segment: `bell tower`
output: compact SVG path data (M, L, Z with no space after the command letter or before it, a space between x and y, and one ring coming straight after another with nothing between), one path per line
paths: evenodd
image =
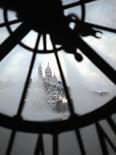
M39 64L38 71L38 75L41 77L43 77L42 71L42 67L40 62Z
M52 73L51 69L49 65L49 62L45 70L45 80L46 82L51 84L52 77Z

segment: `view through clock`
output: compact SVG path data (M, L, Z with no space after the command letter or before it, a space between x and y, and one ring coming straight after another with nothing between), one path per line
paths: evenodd
M112 155L116 153L116 127L115 123L116 101L116 77L115 67L116 61L115 46L116 32L114 19L116 18L114 12L116 4L113 0L109 2L109 1L82 0L78 1L70 0L70 3L66 0L63 1L57 0L30 1L0 0L0 31L1 35L0 42L0 72L1 76L0 81L0 123L1 127L11 130L9 141L5 151L6 155L13 154L16 139L19 132L24 133L29 133L38 137L34 146L34 154L49 154L50 149L45 153L46 148L49 147L45 143L49 138L44 138L46 134L51 135L53 144L52 149L53 155L66 154L66 149L61 149L61 142L62 136L65 142L67 138L66 133L71 133L68 138L76 137L74 153L78 152L83 155L94 152L86 143L86 141L83 136L91 126L90 131L96 132L92 135L96 135L97 139L94 147L99 149L100 154L107 155L107 154ZM76 143L78 143L78 149L76 149ZM102 13L98 18L99 12ZM106 18L109 18L109 24ZM101 17L105 17L105 20Z

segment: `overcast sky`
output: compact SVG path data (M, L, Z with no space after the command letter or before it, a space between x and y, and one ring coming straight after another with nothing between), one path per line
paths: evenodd
M0 70L1 74L0 79L2 81L12 80L17 80L24 79L25 76L27 72L27 66L29 66L30 59L31 57L31 53L19 46L16 46L10 54L1 62L0 66ZM116 26L116 18L115 14L116 2L112 0L101 0L91 3L86 4L86 16L85 20L91 23L95 23L115 28ZM93 37L86 37L83 39L92 46L98 53L104 57L107 62L109 62L112 67L116 69L116 46L115 41L116 43L116 38L115 34L103 31L103 34L101 39L97 39ZM98 83L100 83L100 80L102 85L108 84L107 80L103 80L106 78L102 76L102 75L86 57L84 57L84 61L81 63L75 62L75 60L73 60L73 56L68 56L62 57L62 62L66 68L65 73L68 72L72 72L72 68L70 71L70 66L71 65L75 65L76 73L78 73L78 76L83 77L85 80L88 79L88 81L93 81L95 80L94 84L98 85ZM35 69L36 71L39 64L40 63L41 63L44 70L46 66L49 61L52 71L56 73L57 77L59 77L59 74L55 58L53 54L48 54L50 55L38 55L35 65ZM23 40L24 43L29 46L34 47L35 41L37 36L37 32L31 31ZM6 29L1 27L0 31L1 35L0 36L0 42L2 43L4 39L8 37L8 33ZM74 7L76 8L69 9L65 12L68 14L72 12L73 12L80 16L81 12L81 11L80 7ZM14 13L10 11L8 15L9 16L9 20L12 20L16 18L15 13ZM2 11L1 9L0 14L0 18L1 22L3 22ZM65 4L69 3L69 1L65 0L62 2ZM48 48L52 48L49 40L48 47ZM16 25L12 25L12 29L16 29ZM41 42L39 46L41 49L42 47ZM74 0L70 0L70 2L74 2ZM90 86L90 84L92 82L88 82ZM13 78L15 75L15 79Z
M93 110L107 102L112 96L116 95L116 89L114 86L98 69L84 56L84 61L80 63L76 62L71 54L67 54L63 52L60 55L60 57L65 75L72 92L74 101L76 104L76 111L81 114ZM0 113L6 114L11 116L15 116L19 102L22 90L21 80L23 84L24 83L32 54L18 45L12 51L0 64ZM99 0L93 3L87 4L86 21L116 28L116 0ZM98 40L92 37L83 38L101 55L116 69L116 35L112 33L107 32L103 32L102 38ZM82 139L84 143L84 148L86 149L86 153L90 155L91 154L98 155L102 154L97 135L95 126L93 125L81 129ZM12 154L18 154L18 153L31 155L35 147L37 135L33 134L25 134L21 132L17 134L13 148ZM75 133L71 132L62 133L59 137L59 151L61 155L67 154L80 155L80 149L75 138ZM55 72L59 80L59 74L55 58L53 54L45 55L38 55L36 60L34 69L33 74L33 79L37 79L37 69L40 62L44 70L48 63L49 62L53 72ZM32 103L29 102L23 112L23 116L28 119L42 119L43 116L46 120L48 111L44 110L44 114L41 115L42 109L40 104L40 116L38 110L38 105L36 104L35 109L32 108ZM7 146L7 141L9 140L10 130L5 130L4 128L0 128L0 153L5 155L5 149ZM52 154L52 143L53 143L51 135L47 134L43 136L44 140L45 148L45 154ZM103 129L115 144L115 136L107 122L103 120L99 125L103 125ZM34 46L35 39L37 35L34 31L31 31L24 41L28 46ZM92 92L90 93L91 90L100 90L107 91L111 93L108 97L104 97L98 96ZM5 28L0 28L0 44L7 38L9 34ZM73 12L77 13L80 17L81 12L79 6L78 9L74 8L67 11L66 14ZM9 19L15 19L15 14L13 13L9 13ZM3 21L2 10L0 10L0 23L4 22ZM64 3L68 3L72 0L63 0ZM110 153L113 154L112 148L109 147ZM16 28L16 26L12 26L12 30ZM9 83L10 87L11 88L7 89ZM38 91L41 94L42 89ZM33 91L32 96L34 93L34 89L31 89ZM15 84L11 83L15 81ZM40 83L37 87L40 87ZM51 117L50 113L48 117ZM50 49L51 47L49 42ZM37 86L34 85L34 88Z
M76 62L72 54L67 54L61 50L60 54L60 58L66 78L71 89L73 93L73 94L80 89L95 90L99 91L100 90L108 91L112 92L116 94L116 89L114 85L103 75L99 69L98 69L84 56L83 55L84 59L81 63ZM29 52L20 46L18 44L12 51L1 63L0 61L0 84L2 85L3 82L9 82L9 83L13 82L22 81L24 82L26 77L32 54L33 53ZM87 4L86 7L86 19L85 19L87 22L94 23L109 27L115 28L116 26L116 16L115 11L116 5L116 1L112 0L98 0L98 1L91 3ZM115 34L103 31L103 34L101 39L97 39L93 37L87 37L83 38L88 44L92 46L92 48L96 50L100 55L104 57L104 58L112 67L116 69L116 36ZM57 75L58 79L60 79L60 77L56 61L54 55L55 54L48 54L46 55L42 54L38 54L33 72L32 78L35 79L37 78L37 70L39 63L41 63L44 71L49 61L49 63L53 73ZM29 46L34 47L36 38L37 37L37 33L33 31L31 31L23 40L24 43ZM0 28L0 43L2 43L8 36L9 35L6 29L7 28ZM78 8L76 8L70 9L66 11L66 15L73 12L80 16L81 14L81 10L79 6ZM16 18L15 13L14 13L10 11L8 15L9 15L9 20L12 20ZM2 14L2 10L0 10L0 18L1 24L3 21ZM52 47L49 39L47 40L49 41L48 48L52 49ZM39 48L43 48L40 40ZM69 3L71 1L69 0L65 0L65 3ZM13 30L17 28L15 24L12 28Z
M0 80L2 80L6 81L7 79L12 80L14 75L16 80L19 80L24 77L27 70L27 66L29 66L30 58L31 54L20 46L16 46L8 57L3 60L0 65L0 69L1 75ZM99 0L99 1L92 3L87 4L86 7L86 21L88 22L95 23L115 28L116 24L116 13L115 15L116 2L112 0ZM85 37L84 39L101 55L116 69L116 53L115 51L116 47L115 41L116 43L116 38L115 34L107 32L104 31L101 39L97 39L93 37ZM64 56L66 57L62 59L65 64L66 68L68 68L68 72L70 73L70 65L68 65L67 60L71 62L71 63L76 65L76 72L78 72L79 76L87 77L85 78L89 80L87 81L95 80L97 85L97 81L101 80L102 82L104 81L104 85L106 80L102 80L101 79L101 75L100 73L87 58L84 58L84 60L81 64L77 62L77 64L74 59L73 61L73 56ZM53 72L57 72L56 73L59 77L58 70L55 58L53 54L48 54L50 55L38 55L35 65L35 69L36 71L39 64L40 63L42 63L43 70L46 67L48 62L49 62ZM34 47L35 42L37 35L38 34L33 31L31 31L23 40L23 42L29 46ZM8 34L5 28L3 29L4 28L0 29L0 42L2 42L7 36L8 38ZM72 12L79 14L80 10L81 10L79 6L78 8L68 9L67 14L71 13ZM16 18L14 13L10 11L9 16L9 20ZM70 2L72 1L66 0L62 2L65 4ZM2 23L3 22L2 15L0 15L0 19ZM49 48L51 48L50 41L48 47ZM17 26L12 26L13 29ZM41 47L42 49L42 45L38 45ZM2 10L0 13L2 14ZM106 82L107 84L107 79Z

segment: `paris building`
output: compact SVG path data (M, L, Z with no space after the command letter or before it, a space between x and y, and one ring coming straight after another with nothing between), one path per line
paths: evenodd
M50 67L49 63L48 63L44 71L42 67L40 63L39 65L38 70L38 76L41 77L42 83L43 81L43 86L45 90L47 95L48 95L48 104L54 104L54 109L57 111L63 111L61 112L67 111L68 107L67 109L68 105L67 107L67 101L64 90L62 82L58 80L56 74L55 76L55 72L52 73L51 67ZM44 72L45 74L42 73ZM43 76L44 75L46 76Z

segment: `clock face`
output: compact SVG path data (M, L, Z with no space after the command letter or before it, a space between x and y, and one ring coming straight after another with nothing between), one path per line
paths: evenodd
M0 3L0 31L1 35L0 40L0 75L0 121L1 126L12 129L12 132L6 131L7 135L6 138L9 142L6 148L6 154L9 155L16 151L18 153L22 143L18 149L16 145L22 142L22 136L27 137L24 145L31 146L30 149L24 149L23 154L26 150L28 154L33 153L33 149L35 155L40 153L43 154L78 154L82 155L89 154L95 154L94 150L96 150L96 154L111 155L116 154L116 131L115 120L116 82L115 74L116 64L115 43L116 38L115 21L115 9L116 3L113 1L99 1L89 0L85 1L65 0L61 2L59 1L48 1L46 5L42 1L38 7L35 0L35 3L30 1L31 7L26 3L11 0L10 4L7 0ZM5 133L6 132L1 129L1 132ZM32 142L26 142L27 139ZM29 132L35 134L27 134ZM45 133L49 133L49 135L43 134ZM75 143L72 147L71 143Z

